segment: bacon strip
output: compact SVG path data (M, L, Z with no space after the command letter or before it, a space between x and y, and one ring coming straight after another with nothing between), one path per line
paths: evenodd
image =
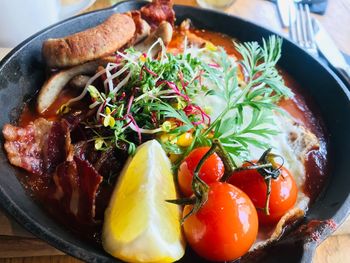
M71 216L78 222L85 223L94 223L96 193L103 178L91 164L87 160L83 160L77 156L71 157L73 152L69 132L69 127L66 121L54 122L39 118L25 127L21 128L8 124L4 126L3 133L6 141L5 146L9 159L12 164L22 168L30 172L53 180L54 186L54 191L52 195L47 196L50 200L54 200L58 207L59 211Z
M96 170L90 163L75 156L72 161L67 161L58 166L56 172L53 177L56 187L56 191L52 197L58 201L59 201L59 205L64 212L80 222L87 223L95 223L94 219L95 215L95 203L97 191L102 180L103 179Z
M117 174L121 171L125 162L128 157L127 150L123 150L119 149L111 148L105 151L96 151L94 148L94 142L80 141L74 145L74 155L79 158L87 161L92 164L95 169L99 172L99 174L106 178L110 177L110 173Z
M68 155L70 140L68 128L63 122L54 122L48 121L42 118L40 118L23 128L17 127L10 124L6 124L3 129L3 133L5 140L4 147L7 153L10 163L14 165L22 168L32 173L38 174L40 175L53 172L57 165L63 162Z

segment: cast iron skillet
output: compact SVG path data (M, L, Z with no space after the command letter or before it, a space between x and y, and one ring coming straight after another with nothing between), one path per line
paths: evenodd
M241 262L311 262L314 250L319 243L334 231L336 227L349 215L350 197L349 198L350 187L349 165L350 141L349 137L350 131L350 94L346 89L343 83L328 69L297 46L285 39L283 46L283 56L278 64L294 77L314 100L325 123L329 136L329 143L331 147L331 167L329 184L322 194L309 210L305 219L296 229L287 234L278 242L253 255L249 255L243 258ZM25 41L8 54L0 63L0 127L9 122L14 123L18 118L24 101L36 93L45 80L45 70L41 55L41 47L43 40L54 37L62 37L88 28L100 23L113 13L126 11L140 8L145 2L129 1L118 4L111 8L82 15L63 21L40 32ZM84 241L57 223L39 207L35 201L29 197L17 179L16 174L22 172L9 164L2 147L0 153L0 203L4 209L24 227L37 236L57 248L73 256L89 262L121 262L109 256L101 249ZM235 17L212 11L176 5L175 9L178 23L189 17L197 28L203 28L224 33L243 41L259 40L263 37L268 37L272 32L259 26ZM180 262L199 262L203 261L189 251ZM3 136L0 143L3 145Z

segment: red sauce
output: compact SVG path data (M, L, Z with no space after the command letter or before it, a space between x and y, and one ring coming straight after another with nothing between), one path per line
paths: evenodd
M294 98L281 101L279 105L292 115L296 121L302 124L316 134L320 141L320 149L315 149L309 152L305 161L306 175L306 181L303 191L313 200L317 197L322 190L326 181L327 175L327 142L324 127L320 118L316 117L317 110L312 106L312 112L309 107L312 103L311 99L306 97L302 92L300 85L287 73L282 68L280 71L284 79L286 84L295 94ZM95 242L100 243L100 237L101 225L88 227L81 227L60 214L54 208L49 210L58 220L79 234ZM223 34L211 32L203 30L192 30L197 36L211 42L216 45L224 47L228 54L240 57L235 49L234 44L231 38ZM32 194L48 208L52 207L40 198L41 194L50 191L46 180L35 175L30 175L22 173L20 178L26 188L30 189ZM71 98L78 95L65 88L54 104L43 116L49 119L57 119L56 112L60 106ZM19 121L19 125L23 127L40 116L35 111L34 106L29 104L24 109ZM185 35L179 31L175 31L173 39L169 46L169 49L175 49L180 47ZM113 186L110 186L101 196L97 203L100 202L108 203ZM103 211L97 211L97 213L103 213Z
M95 244L101 245L101 220L103 217L104 211L100 211L100 208L104 208L109 202L110 197L114 188L114 185L107 185L103 182L100 184L104 186L99 188L96 198L96 215L97 223L89 225L82 225L81 222L77 222L76 219L69 214L62 214L61 210L54 208L59 207L57 201L47 197L52 195L57 190L51 178L36 174L30 174L22 171L18 176L21 182L28 191L30 195L40 203L50 215L63 225L64 225L78 235L87 240ZM61 92L59 97L55 101L42 115L37 112L35 107L36 101L33 100L25 104L24 108L18 122L19 126L24 127L37 118L43 117L49 120L56 121L60 119L60 115L57 115L57 110L69 100L79 95L77 91L66 88ZM85 102L79 102L76 107L80 107Z
M234 40L230 37L221 33L207 31L203 30L196 29L192 31L198 36L203 38L211 42L215 45L224 47L226 51L229 55L233 55L238 58L242 57L240 55L235 48L234 44Z
M74 91L67 89L63 89L60 95L50 107L41 115L36 111L34 103L32 102L26 105L25 106L19 120L19 124L22 128L23 127L27 125L32 121L40 117L43 117L49 120L56 120L58 119L57 110L59 110L61 106L67 102L71 99L79 95L76 91Z
M278 69L283 78L287 87L291 89L295 95L293 98L283 100L278 104L287 111L296 121L304 126L316 135L320 143L320 149L314 149L308 153L305 161L306 181L303 190L306 195L310 197L311 201L315 200L322 190L326 182L328 172L327 159L327 143L324 126L321 119L316 117L318 112L312 101L312 98L307 97L299 83L298 83L286 72L282 69ZM223 47L227 52L229 54L239 58L241 57L234 47L234 41L228 36L219 33L196 29L191 31L199 37L211 42L215 45ZM175 38L175 42L180 41L179 37ZM173 43L174 47L177 43Z
M325 127L321 119L316 117L319 113L311 98L304 94L301 87L289 74L282 70L280 70L286 85L292 90L295 95L293 98L287 100L283 100L278 104L292 115L295 120L303 125L316 135L319 140L320 145L319 149L313 149L308 153L305 161L306 179L303 190L306 195L313 201L317 198L324 187L327 180L328 168L327 158L328 154L327 147L327 139L325 131Z

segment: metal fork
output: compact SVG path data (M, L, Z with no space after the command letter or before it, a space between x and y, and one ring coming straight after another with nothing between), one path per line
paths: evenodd
M298 3L295 9L293 5L289 10L290 28L290 35L291 39L308 52L312 55L317 57L319 55L318 52L315 40L315 35L312 23L309 7L307 4Z

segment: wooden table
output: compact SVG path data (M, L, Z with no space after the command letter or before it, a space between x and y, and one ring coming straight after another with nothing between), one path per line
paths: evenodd
M18 225L7 217L0 211L0 263L4 262L13 263L18 262L37 263L46 262L67 263L80 262L80 261L64 254L50 246L43 241L36 238L24 230ZM315 16L324 26L334 39L338 47L345 53L350 54L350 0L329 0L329 5L325 16ZM232 6L224 11L229 13L246 19L287 35L287 30L282 30L276 8L271 2L260 0L237 0ZM350 262L350 219L344 223L344 224L336 233L320 245L316 252L314 262L319 263L345 263ZM86 11L94 10L106 7L119 1L114 0L97 0L95 4ZM195 0L175 0L174 2L179 4L196 6ZM0 49L0 58L4 56L9 50ZM64 0L66 2L75 0Z

